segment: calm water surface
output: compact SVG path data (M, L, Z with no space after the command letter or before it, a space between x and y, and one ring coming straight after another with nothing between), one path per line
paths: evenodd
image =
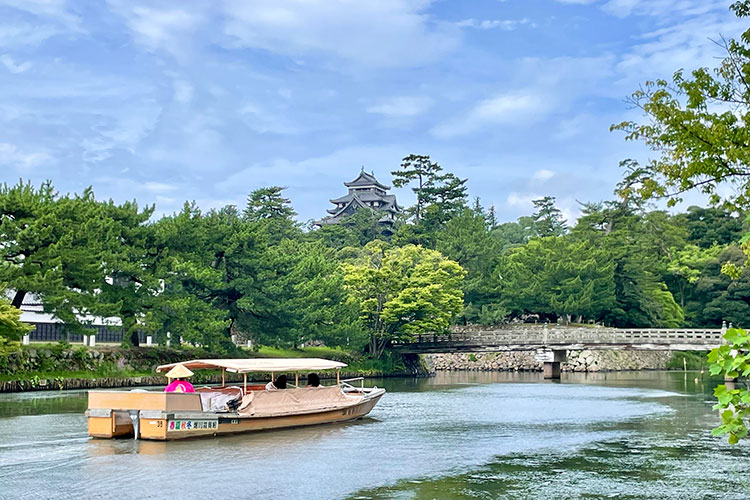
M85 392L58 392L0 395L0 499L155 498L205 499L222 498L386 499L523 498L601 498L750 499L750 446L745 443L733 448L709 434L717 419L711 410L714 381L694 381L696 374L646 372L564 376L562 383L542 381L539 374L453 373L420 380L391 379L372 382L390 390L367 419L348 424L328 425L219 438L166 443L128 440L91 440L86 436Z

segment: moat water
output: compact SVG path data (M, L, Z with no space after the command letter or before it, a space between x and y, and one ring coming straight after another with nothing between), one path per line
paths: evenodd
M540 374L477 373L444 373L429 379L390 379L369 381L389 391L368 417L357 422L179 442L88 439L86 432L86 392L44 392L0 395L0 499L174 498L187 499L239 498L364 499L587 498L750 499L750 443L729 446L725 439L712 437L710 431L717 423L711 390L721 381L698 378L700 374L675 372L633 372L583 375L565 373L561 382L542 381Z

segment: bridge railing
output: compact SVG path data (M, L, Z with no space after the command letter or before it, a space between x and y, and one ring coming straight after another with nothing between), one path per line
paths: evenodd
M536 328L459 332L444 334L420 334L411 339L394 342L395 345L432 344L448 343L452 344L501 345L531 344L540 345L571 344L583 343L592 344L722 344L724 329L627 329L605 328Z

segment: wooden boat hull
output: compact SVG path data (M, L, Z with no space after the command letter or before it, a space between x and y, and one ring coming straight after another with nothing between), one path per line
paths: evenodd
M115 400L102 393L102 398L97 397L94 406L109 405L109 408L92 408L92 399L90 395L90 407L87 412L89 435L98 438L111 438L138 434L139 439L158 440L171 440L213 436L302 426L351 421L363 417L369 413L385 392L383 389L373 389L365 394L358 403L342 408L285 415L265 416L245 416L234 413L205 412L193 407L186 397L178 398L169 396L156 404L150 404L151 396L141 398L141 410L127 410L119 409ZM161 404L173 408L157 409ZM123 418L124 414L128 416L129 423Z

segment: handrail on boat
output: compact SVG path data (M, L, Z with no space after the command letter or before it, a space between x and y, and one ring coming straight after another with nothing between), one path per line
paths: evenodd
M353 389L357 389L357 388L347 382L351 382L359 380L361 382L360 389L364 390L364 377L356 377L352 378L344 379L340 381L340 385L345 386L347 386Z

